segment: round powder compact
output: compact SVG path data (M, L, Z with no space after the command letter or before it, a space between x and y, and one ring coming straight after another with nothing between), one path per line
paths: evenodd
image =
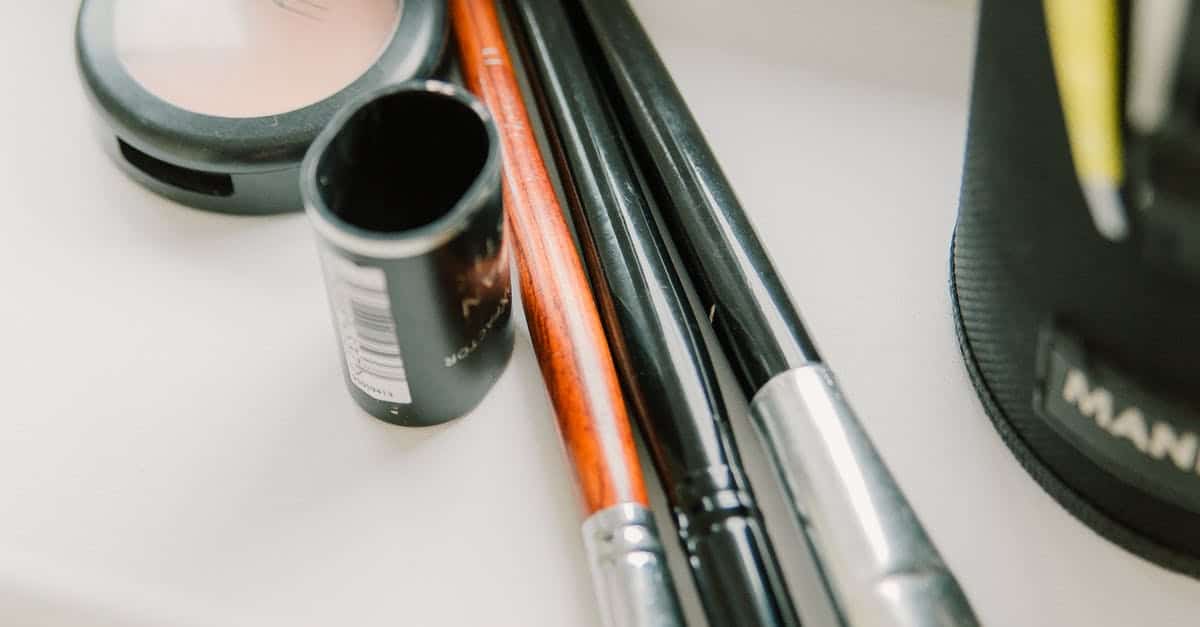
M441 0L83 0L78 18L76 38L77 62L85 86L102 120L105 147L121 168L135 180L160 194L199 208L238 214L269 214L301 209L298 168L307 148L340 107L360 92L386 84L440 73L447 40L446 8Z

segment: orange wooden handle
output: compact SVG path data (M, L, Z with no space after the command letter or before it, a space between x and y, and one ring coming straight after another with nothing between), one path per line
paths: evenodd
M449 5L468 85L487 104L497 122L503 147L504 202L515 243L523 304L532 340L588 513L622 502L647 503L643 478L614 364L585 274L536 141L492 0L452 0Z

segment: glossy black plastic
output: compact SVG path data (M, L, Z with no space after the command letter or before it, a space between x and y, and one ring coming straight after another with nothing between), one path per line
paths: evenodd
M710 626L779 627L800 625L757 508L741 467L709 355L705 349L699 325L661 236L616 123L590 75L560 0L513 0L506 2L546 121L549 140L555 150L576 226L625 387L646 438L675 515L679 532Z
M317 235L337 333L344 353L341 359L349 393L364 410L381 420L406 426L428 426L462 416L479 403L503 371L513 347L510 270L500 181L501 151L496 125L483 104L459 87L431 80L407 82L366 92L335 115L328 128L317 137L302 164L300 182L308 215Z
M594 54L602 56L607 69L602 75L619 97L616 110L631 131L631 143L637 150L660 203L660 209L707 309L724 350L733 361L746 395L751 396L776 374L820 359L767 255L679 91L638 20L625 0L580 0L584 15L577 16L579 22L586 21L591 27L578 29L586 44L595 46Z

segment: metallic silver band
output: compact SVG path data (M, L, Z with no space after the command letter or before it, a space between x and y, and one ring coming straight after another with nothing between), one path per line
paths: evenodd
M597 594L606 625L610 627L681 627L685 624L666 563L665 558L650 509L636 503L623 503L595 512L583 523L583 532Z
M779 373L753 397L751 409L758 432L790 497L794 515L811 539L847 623L859 627L893 627L974 626L978 623L961 589L935 549L838 388L830 370L820 363Z

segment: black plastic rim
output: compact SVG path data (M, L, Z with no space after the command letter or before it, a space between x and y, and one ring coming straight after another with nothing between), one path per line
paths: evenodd
M119 168L132 179L159 194L192 207L231 214L264 215L301 210L302 206L298 182L300 162L310 144L339 109L363 91L416 78L432 77L445 70L448 23L445 4L439 0L403 0L390 40L372 65L348 86L318 102L277 115L238 118L203 114L180 108L154 95L132 77L118 57L114 42L114 0L83 0L77 19L76 54L79 73L103 128L102 143Z
M950 245L949 267L949 289L956 335L967 372L987 415L1004 442L1023 468L1048 494L1074 517L1101 536L1128 551L1166 568L1190 576L1200 578L1200 559L1157 543L1130 527L1111 518L1071 487L1043 462L1026 442L1018 429L1012 424L987 384L973 353L961 312L955 271L954 252L957 230L957 226Z
M197 113L177 107L149 92L128 73L113 46L115 2L108 0L84 0L79 13L76 34L77 63L90 94L118 136L148 154L185 167L232 173L278 169L297 165L309 145L333 114L359 92L383 84L431 74L445 46L445 6L438 0L404 0L392 39L377 60L366 72L341 91L308 106L277 115L242 118L231 118Z

